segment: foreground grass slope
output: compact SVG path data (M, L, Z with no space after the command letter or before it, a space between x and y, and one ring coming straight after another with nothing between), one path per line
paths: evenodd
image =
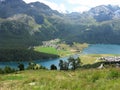
M61 71L41 70L30 70L20 71L15 73L9 74L0 74L0 90L119 90L120 86L119 84L120 82L120 68L110 67L109 68L97 69L99 68L85 69L81 69L83 68L78 69L75 71ZM101 56L109 56L107 55L97 55L93 54L95 55L83 55L81 56L81 60L83 63L83 65L89 64L94 65L96 61L97 58Z
M119 84L120 82L120 69L115 68L111 68L109 69L104 69L100 70L96 69L82 70L77 70L73 72L74 71L58 71L40 70L35 71L31 70L25 71L12 74L4 75L0 75L0 90L119 90L120 86Z

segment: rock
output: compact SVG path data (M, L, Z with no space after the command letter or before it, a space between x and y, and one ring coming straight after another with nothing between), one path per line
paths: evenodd
M100 69L104 68L103 63L97 68Z
M30 84L28 85L32 86L36 84L35 82L28 83Z

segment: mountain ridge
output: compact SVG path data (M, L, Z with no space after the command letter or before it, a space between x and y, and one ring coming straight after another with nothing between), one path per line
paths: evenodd
M38 45L42 44L42 41L44 41L52 39L59 38L67 43L71 43L76 42L84 43L85 42L93 44L96 43L102 43L107 44L105 43L114 44L120 44L120 40L119 36L120 34L120 25L119 27L120 21L120 8L119 6L105 5L98 6L90 9L89 11L81 13L76 12L64 14L57 12L59 11L53 10L48 6L42 3L38 2L31 3L27 4L22 0L16 0L18 1L10 0L0 0L0 43L1 41L0 47L26 47Z

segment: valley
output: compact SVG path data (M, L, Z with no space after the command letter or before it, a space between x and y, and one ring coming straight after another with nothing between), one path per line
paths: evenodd
M118 6L107 5L103 5L92 8L88 11L83 13L80 13L76 12L63 14L51 9L50 7L42 3L38 2L36 2L28 4L21 0L19 0L15 2L11 0L10 1L6 0L4 1L0 1L0 48L6 48L11 47L9 48L18 47L22 47L27 48L30 46L37 46L42 45L42 41L46 41L58 38L63 41L64 41L69 44L73 43L74 42L83 43L96 44L100 43L101 44L120 44L120 36L119 38L120 32L120 27L119 25L120 21L120 17L119 13L120 7ZM14 8L12 7L17 6L19 7ZM5 9L3 11L2 7L3 8ZM35 6L33 7L30 6Z
M0 90L119 90L120 86L120 67L119 62L112 62L99 59L105 59L109 57L113 59L120 56L120 6L116 5L101 5L93 7L87 11L81 12L70 12L62 13L56 10L51 9L49 6L41 2L35 2L27 3L22 0L0 0Z
M109 56L107 55L86 55L81 57L81 60L83 64L82 68L79 68L74 71L68 70L69 71L49 70L42 70L44 69L36 70L28 70L20 71L10 74L0 74L0 89L3 90L25 90L23 89L29 90L27 89L34 90L57 90L55 89L60 90L66 89L71 90L80 90L78 89L84 90L86 89L93 90L94 87L94 90L99 90L103 89L107 90L111 89L114 90L118 90L119 86L120 76L120 69L115 67L109 66L102 68L104 69L100 69L96 68L100 65L95 66L97 65L93 64L96 62L96 58L100 56ZM86 65L88 66L85 66Z

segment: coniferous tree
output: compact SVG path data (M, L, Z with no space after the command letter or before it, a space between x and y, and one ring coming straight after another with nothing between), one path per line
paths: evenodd
M59 63L60 70L63 70L63 62L64 64L63 60L60 60Z
M24 64L20 63L18 66L18 67L20 71L24 70Z

